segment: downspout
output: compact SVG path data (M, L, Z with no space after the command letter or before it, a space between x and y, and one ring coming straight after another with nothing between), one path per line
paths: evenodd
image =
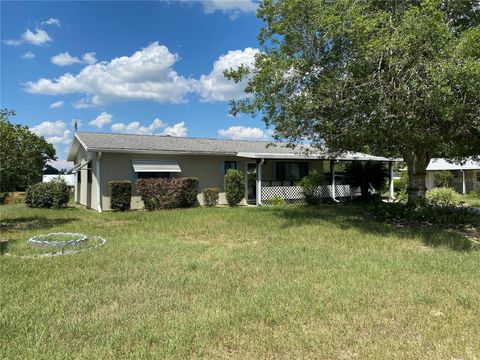
M97 152L96 163L96 181L97 189L96 193L97 203L97 210L100 214L102 212L101 197L101 179L100 175L101 175L100 171L101 171L100 161L102 156L102 152Z
M466 177L465 170L461 170L462 176L462 194L465 195L466 193Z
M259 162L257 159L256 184L256 205L258 206L262 206L261 193L262 170L262 164L263 166L265 160L262 158Z

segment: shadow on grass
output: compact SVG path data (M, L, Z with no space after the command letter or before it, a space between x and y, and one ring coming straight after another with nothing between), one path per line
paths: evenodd
M330 226L343 230L347 230L353 228L367 234L373 234L381 236L387 236L394 235L403 239L410 240L414 237L420 236L424 245L433 247L446 246L456 251L469 251L475 248L474 243L459 232L431 227L399 227L380 221L365 218L364 214L364 210L361 205L348 205L336 204L332 205L286 207L264 207L261 211L268 211L285 220L283 227L292 227L315 223L320 221L324 222L328 222Z
M7 251L9 247L18 241L17 239L11 239L7 240L0 240L0 255L4 255Z
M79 219L75 218L61 218L53 219L45 217L24 217L20 218L9 219L5 220L0 223L0 231L30 230L35 230L51 228L52 227L66 224Z

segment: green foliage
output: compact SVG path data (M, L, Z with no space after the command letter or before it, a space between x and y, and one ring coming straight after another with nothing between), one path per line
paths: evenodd
M48 160L56 160L55 153L55 149L52 144L47 143L45 139L33 133L25 126L12 124L8 118L16 114L13 110L2 109L0 112L0 170L1 177L0 186L0 191L23 191L29 186L41 180L42 176L42 171Z
M202 191L203 200L204 206L209 207L213 207L217 205L218 204L220 188L204 188Z
M319 174L315 169L310 174L301 179L298 185L302 188L302 192L304 199L307 204L312 205L320 203L322 199L321 194L319 187L325 183L325 179L323 174Z
M266 205L279 206L284 206L286 205L286 201L281 197L280 196L277 196L270 198L265 201Z
M461 200L461 196L452 188L442 187L438 187L440 188L435 188L427 192L426 196L426 200L428 204L436 206L455 206L459 204Z
M434 177L436 185L440 187L450 187L454 178L454 174L449 171L437 171L439 172L435 172Z
M466 197L468 199L474 199L472 200L479 199L480 199L480 192L471 191L471 192L463 196Z
M427 222L433 224L451 224L476 225L479 221L479 217L475 212L468 208L431 205L420 200L419 202L406 204L400 203L392 203L376 202L369 206L369 211L375 215L382 219L401 219L413 221Z
M194 178L172 178L168 179L164 178L153 178L151 179L138 179L136 183L136 188L137 192L141 197L147 210L153 210L173 208L188 207L192 206L195 202L196 198L198 183L198 179ZM195 192L195 199L193 195Z
M29 207L38 208L61 208L66 206L69 200L70 194L69 188L63 179L58 179L53 181L44 183L37 183L29 187L26 192L25 202Z
M131 181L126 180L122 181L109 181L110 197L110 206L112 210L122 211L126 211L130 209L131 201L132 189L132 185Z
M360 187L362 200L369 200L370 196L369 189L371 185L378 192L384 188L385 184L385 178L389 175L383 163L370 161L353 161L346 167L345 174L345 182L353 187Z
M480 92L480 34L478 1L402 0L391 1L311 0L266 0L261 2L257 14L264 24L258 35L262 52L257 55L254 68L249 71L227 71L225 75L236 81L247 79L246 98L231 103L231 113L244 112L253 115L260 114L267 125L275 128L275 137L293 142L309 139L315 145L324 145L332 151L361 151L367 147L375 154L389 156L403 156L410 171L409 200L425 196L425 170L431 157L456 157L480 154L480 118L479 114Z
M225 175L224 180L224 187L226 195L226 199L230 206L237 206L244 197L245 195L245 188L244 181L242 173L238 170L232 169L228 169Z

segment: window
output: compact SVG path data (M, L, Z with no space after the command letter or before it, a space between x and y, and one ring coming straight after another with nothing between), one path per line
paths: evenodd
M295 181L299 180L308 175L308 162L276 162L276 180L281 181Z
M170 173L166 172L138 172L137 174L137 178L139 179L156 178L170 178Z
M224 164L224 173L225 173L230 169L237 169L237 162L235 161L225 161Z

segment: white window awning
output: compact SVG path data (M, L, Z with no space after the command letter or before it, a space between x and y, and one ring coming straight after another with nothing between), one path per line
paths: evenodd
M181 172L181 169L176 160L132 160L132 164L133 166L134 172Z

